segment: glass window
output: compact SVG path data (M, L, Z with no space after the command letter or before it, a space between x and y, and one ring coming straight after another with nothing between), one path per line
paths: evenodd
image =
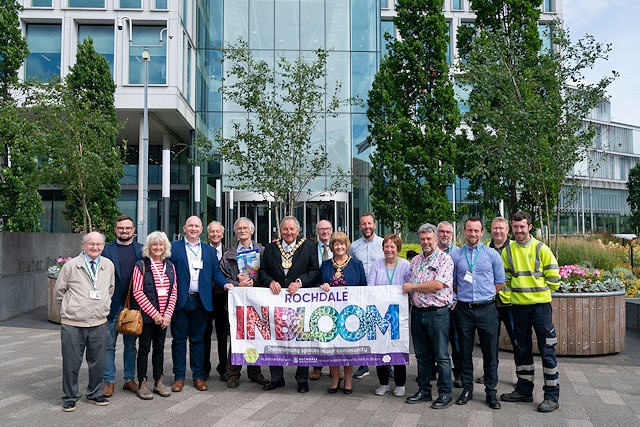
M68 6L71 8L105 8L105 0L68 0Z
M186 95L187 104L191 104L191 74L192 52L193 48L190 42L187 42L186 57L184 75L184 86L183 90Z
M200 49L204 49L217 48L222 46L222 25L223 13L222 0L212 0L207 3L208 7L199 7L196 9L198 14L197 21L197 47Z
M232 2L224 1L224 39L233 43L240 37L244 40L248 40L248 0L240 0Z
M273 0L252 0L249 4L250 8L249 21L249 35L250 33L249 45L251 49L274 49L274 4Z
M87 37L91 37L92 38L95 50L106 58L109 63L112 76L114 72L114 30L113 26L82 25L78 25L78 45Z
M544 0L544 7L543 11L546 12L556 12L555 5L555 1L553 0Z
M336 88L336 83L341 84L340 90L336 95L341 99L345 99L351 96L350 93L350 54L347 52L337 52L333 51L328 55L326 68L327 72L326 80L327 84L327 95L329 96L333 94ZM338 111L347 112L351 109L347 104L346 106L341 106ZM308 55L314 59L315 59L316 55Z
M377 4L377 0L359 0L351 2L351 22L352 34L351 45L353 51L376 51L378 47L377 44L377 31L379 16L376 8Z
M463 10L464 5L463 0L452 0L452 10Z
M155 0L155 9L159 9L164 10L168 9L168 0Z
M314 50L325 47L325 24L324 1L313 1L311 2L301 2L300 7L300 26L301 50Z
M134 26L132 32L132 37L134 46L129 46L129 84L144 84L144 62L142 58L143 48L137 46L149 46L150 60L148 70L148 84L166 84L166 43L167 37L164 35L165 42L163 46L159 46L160 31L165 27L153 26Z
M276 49L283 50L299 50L299 28L300 30L299 4L299 0L275 0L275 43Z
M27 58L26 63L26 78L45 81L54 75L59 75L61 66L61 25L57 24L27 24L26 37L30 53Z
M326 9L326 48L329 49L349 51L350 45L350 15L349 2L342 0L326 0L325 11Z
M52 7L52 0L32 0L31 4L33 8L34 7Z
M551 33L551 27L546 24L539 24L538 27L540 37L542 41L542 46L541 48L542 52L550 52L552 47Z
M372 85L374 77L377 71L377 66L376 53L354 52L351 55L351 62L352 88L351 96L355 97L359 97L363 104L363 106L356 105L352 107L352 112L366 112L367 108L366 102L368 97L368 93Z
M120 8L127 9L141 9L142 7L141 0L120 0Z
M385 34L388 34L395 38L395 26L393 21L381 21L381 35L382 33L381 42L381 55L383 56L388 53L387 44L390 42L385 39Z
M222 108L222 95L218 90L221 86L222 73L221 52L218 50L202 50L198 52L197 60L199 65L196 68L197 77L196 88L196 94L197 111L220 111Z

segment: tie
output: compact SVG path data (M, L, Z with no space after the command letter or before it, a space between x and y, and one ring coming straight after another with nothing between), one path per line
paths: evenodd
M325 244L323 244L323 259L326 260L327 260L329 256L328 251L328 246Z
M285 253L290 253L291 251L292 250L290 245L286 245L284 249L285 251Z
M90 261L90 263L91 269L93 274L96 274L96 265L95 261L91 260L93 261Z

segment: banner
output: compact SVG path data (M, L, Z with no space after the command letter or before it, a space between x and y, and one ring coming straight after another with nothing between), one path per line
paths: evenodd
M408 364L409 355L408 299L400 286L349 286L331 288L330 293L318 288L302 288L293 296L284 288L279 295L274 295L269 288L237 287L230 290L228 307L231 331L231 360L233 365L316 366L367 366Z

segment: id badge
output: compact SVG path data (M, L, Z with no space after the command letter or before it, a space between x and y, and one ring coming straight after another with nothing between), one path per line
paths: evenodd
M96 290L92 290L94 291L90 291L90 299L95 300L99 300L101 299L101 295L100 291Z
M193 268L198 270L203 268L203 264L202 260L193 260L192 263Z
M470 271L466 271L464 278L464 280L470 283L473 283L473 277L471 272Z
M157 290L157 295L163 297L168 295L168 293L167 289L162 288Z

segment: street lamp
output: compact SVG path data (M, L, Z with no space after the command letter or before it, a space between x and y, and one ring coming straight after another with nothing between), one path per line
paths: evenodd
M165 31L170 39L174 38L171 32L167 27L160 30L159 41L159 45L134 45L132 37L132 19L126 15L120 18L118 26L118 30L122 31L124 23L126 24L129 32L129 47L143 47L142 57L144 65L143 115L143 137L141 146L139 150L139 167L138 190L138 205L137 210L138 224L137 228L138 242L144 244L148 233L148 172L149 130L148 107L148 70L150 58L149 47L162 47L164 42L163 37ZM163 231L168 232L168 230Z

